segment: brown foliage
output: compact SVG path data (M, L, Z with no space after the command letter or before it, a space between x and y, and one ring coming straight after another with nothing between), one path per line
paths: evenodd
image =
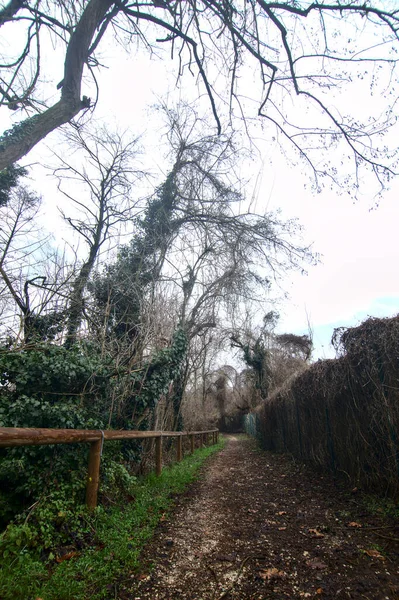
M333 340L342 353L341 357L331 360L318 361L284 387L274 393L257 411L257 429L263 444L267 449L291 453L318 466L345 474L353 483L399 495L399 447L397 438L399 431L399 316L383 319L371 318L356 328L336 330Z

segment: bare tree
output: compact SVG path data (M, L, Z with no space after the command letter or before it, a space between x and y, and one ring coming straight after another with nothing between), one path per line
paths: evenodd
M272 215L263 215L240 212L242 197L231 184L234 179L234 163L237 153L232 138L221 136L215 137L198 135L195 121L179 120L178 116L169 110L170 125L169 140L175 159L168 177L170 194L163 198L162 224L166 233L157 275L160 285L167 285L179 302L178 323L187 332L190 342L187 364L181 381L175 382L171 399L178 414L186 385L193 373L194 363L192 356L195 350L197 336L204 335L206 331L226 327L229 304L264 298L272 280L286 270L313 258L309 250L294 243L295 224L281 222ZM158 229L152 228L155 237Z
M194 347L198 336L221 326L227 306L235 298L244 299L260 296L269 285L267 274L272 278L282 269L313 258L308 249L294 243L295 226L281 222L271 216L240 212L241 195L234 187L234 164L237 154L233 140L226 136L204 136L194 112L185 113L186 119L180 120L174 111L169 111L169 140L172 165L164 181L148 199L147 206L134 223L134 234L130 243L119 248L117 260L95 275L90 285L98 325L106 327L97 339L106 339L106 345L126 370L151 368L149 360L161 341L168 348L175 330L182 330ZM192 374L193 362L190 348L164 397L165 412L175 427L181 416L181 403L186 385ZM169 330L160 326L153 317L153 312L159 312L160 297L164 307L169 306L175 310Z
M167 110L169 128L168 141L175 159L169 175L174 198L163 208L168 211L162 222L167 223L168 239L162 262L162 279L178 287L181 299L180 320L194 337L203 328L214 326L218 303L225 301L233 302L233 298L249 298L261 295L280 274L314 259L310 249L295 243L301 230L295 221L283 221L273 214L257 214L243 209L242 181L234 174L240 150L231 136L201 136L203 123L192 110L183 110L183 113Z
M0 230L0 296L3 302L2 334L13 331L13 340L28 343L34 340L51 338L56 335L64 317L66 287L71 276L71 267L66 265L65 258L49 245L49 236L44 236L37 223L41 199L20 183L12 191L5 206L1 207L0 212L2 226ZM15 331L14 326L17 314L19 322L19 331Z
M63 217L88 247L88 253L75 277L71 287L67 321L66 346L70 348L75 342L84 312L84 292L95 264L104 245L109 244L113 237L119 234L123 224L131 220L137 209L136 203L131 198L133 185L143 173L132 165L137 158L138 148L138 140L125 141L123 136L109 132L104 129L90 133L79 128L74 128L73 132L68 135L68 139L73 148L77 151L73 161L58 155L58 159L61 165L54 171L59 180L59 189L71 202L71 206L74 216L68 216L61 210Z
M112 32L115 40L131 47L138 41L150 51L166 45L178 59L178 76L196 70L209 100L219 134L226 111L231 117L236 111L249 117L258 114L280 136L289 140L299 154L307 160L317 177L336 177L335 169L349 163L355 174L355 188L358 183L359 172L365 167L371 170L382 185L395 173L396 147L379 139L396 120L396 91L393 83L396 79L399 15L394 3L381 4L377 0L341 2L272 2L264 0L237 1L202 0L138 2L102 0L49 2L12 0L0 10L0 25L12 41L10 53L2 58L0 89L3 104L13 110L25 110L29 116L4 134L0 143L0 170L21 158L52 131L92 106L93 102L81 90L85 71L94 76L100 64L95 54ZM355 102L350 113L347 108L351 85L360 79L367 80L369 99L376 88L386 101L382 109L377 103L371 114L362 114ZM52 103L56 82L46 71L45 56L49 38L55 42L64 60L64 71L59 76L60 99ZM253 94L257 109L247 109L248 75L257 70L259 76ZM320 160L320 148L331 150L328 158ZM316 108L310 120L305 117L309 106ZM335 152L338 159L328 164ZM296 113L289 108L292 103L297 107Z
M182 410L185 427L194 429L205 428L216 426L221 414L215 394L215 383L217 366L220 362L220 355L228 342L225 331L220 328L208 329L204 330L191 340L188 355L190 368L188 380L183 399ZM223 404L223 409L227 408Z

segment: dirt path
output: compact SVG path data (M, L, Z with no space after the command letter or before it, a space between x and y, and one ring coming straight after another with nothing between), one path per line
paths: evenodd
M335 488L333 483L315 474L287 457L258 451L253 441L240 436L230 436L225 449L208 463L203 478L180 499L169 519L161 524L153 541L147 546L143 558L144 570L136 577L132 588L121 593L120 599L191 599L195 600L314 598L329 599L346 598L372 600L399 599L399 523L386 517L373 515L364 508L360 492L344 493Z

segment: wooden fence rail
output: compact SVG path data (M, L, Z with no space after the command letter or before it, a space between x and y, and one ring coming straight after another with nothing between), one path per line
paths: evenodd
M105 441L116 440L150 439L155 438L156 475L160 475L162 471L162 438L177 438L177 444L176 451L177 461L181 461L183 457L183 448L182 441L184 437L189 437L191 454L194 452L195 442L195 437L199 435L200 447L208 440L208 436L212 433L212 444L218 443L218 430L179 432L157 431L99 430L49 429L29 428L16 428L0 427L0 447L11 447L20 446L83 443L90 443L90 447L86 493L86 505L93 510L97 505L97 501L100 472L100 465L103 446Z

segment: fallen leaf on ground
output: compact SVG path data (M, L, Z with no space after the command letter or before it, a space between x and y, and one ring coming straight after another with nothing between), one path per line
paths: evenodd
M364 550L362 551L370 557L379 559L384 561L385 560L386 560L384 556L377 550L373 549L368 549L370 550Z
M285 577L285 573L286 572L280 571L276 568L269 568L259 572L259 576L264 580L267 581L271 581L271 580Z
M325 537L323 533L320 532L316 529L308 529L309 533L314 537L319 538L323 538Z
M287 514L287 512L285 511L281 511L277 513L278 516L282 516Z
M360 523L356 522L351 522L346 525L349 527L360 528L363 526Z
M327 565L320 560L316 559L310 559L312 560L306 561L307 566L308 566L313 569L318 569L322 570L327 568Z
M316 594L321 595L323 592L323 588L319 587L321 588L319 588L316 590Z
M71 552L70 552L62 556L56 557L56 559L55 559L57 563L61 563L66 560L70 560L70 559L79 555L79 553L75 551Z
M287 529L287 527L285 526L283 527L278 527L279 532L280 531L283 531Z

